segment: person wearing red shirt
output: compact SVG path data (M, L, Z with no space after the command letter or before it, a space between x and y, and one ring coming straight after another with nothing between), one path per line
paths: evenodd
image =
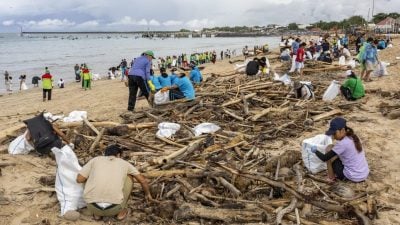
M304 66L305 48L306 44L304 41L300 46L298 50L297 49L296 64L296 70L300 75L301 77L303 74L303 70Z

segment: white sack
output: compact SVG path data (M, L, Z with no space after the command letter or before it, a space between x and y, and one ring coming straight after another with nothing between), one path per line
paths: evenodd
M26 134L28 133L28 129L24 134L19 136L10 143L8 149L9 154L13 155L22 154L27 154L31 151L34 150L34 147L28 142L26 138Z
M180 129L180 125L175 123L165 122L163 122L159 124L158 127L159 130L157 131L156 136L161 137L169 138L173 135Z
M169 90L165 92L163 92L159 91L155 93L154 98L154 102L156 105L159 104L165 103L169 101L170 100L169 97Z
M220 128L219 126L213 123L201 123L193 128L193 130L195 134L195 136L199 136L204 133L213 133L219 130Z
M87 118L87 112L85 111L73 111L69 113L68 117L66 117L62 120L65 122L79 122L83 120L83 118Z
M339 66L347 65L346 64L345 56L340 56L339 59Z
M340 92L340 85L337 81L333 80L325 92L323 96L323 101L331 101L335 98L337 97L337 96Z
M303 162L305 166L310 172L314 174L322 171L327 169L327 167L326 163L320 160L316 155L316 154L311 152L311 148L312 146L316 146L318 150L322 153L325 153L325 150L328 145L332 144L332 140L329 136L322 134L321 134L314 137L307 139L303 140L302 145L302 156Z
M386 75L388 75L387 68L388 65L390 65L390 63L382 62L382 61L378 63L373 73L373 75L378 77Z
M279 74L275 73L274 73L274 80L276 81L280 81L284 83L286 85L290 85L292 81L291 80L290 76L286 74L282 75L284 76L279 76Z
M74 210L85 207L86 204L83 198L83 185L76 182L76 178L81 168L79 164L76 156L72 149L67 144L61 149L54 147L50 150L55 154L57 165L56 179L55 184L55 188L57 195L57 199L60 201L61 215L62 217L67 211Z

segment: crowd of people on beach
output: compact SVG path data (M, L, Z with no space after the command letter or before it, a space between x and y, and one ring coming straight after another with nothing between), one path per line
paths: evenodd
M371 74L379 64L378 51L390 47L390 39L368 37L364 40L364 35L359 35L353 47L347 35L331 37L322 35L315 39L305 40L301 37L282 39L279 59L289 67L288 74L299 79L290 84L295 98L307 100L315 99L311 82L300 81L304 78L303 70L307 61L318 61L329 63L342 60L342 66L346 67L345 78L340 87L340 92L347 101L355 101L365 96L364 83L371 81ZM138 98L143 96L152 108L156 101L171 101L180 100L192 101L196 99L196 91L202 84L204 78L199 66L205 63L215 63L217 59L216 51L155 58L154 51L148 50L134 58L129 62L123 58L118 66L109 68L109 79L115 79L118 70L121 74L121 81L125 81L129 93L127 110L134 112ZM97 219L107 216L115 216L117 220L123 220L129 213L127 206L127 202L133 187L133 180L141 184L146 201L154 201L146 179L134 166L121 158L123 150L117 145L109 145L104 152L104 156L99 156L92 159L82 168L74 179L80 184L85 183L83 195L90 213ZM319 150L317 144L310 146L310 152L327 164L327 183L332 183L338 180L356 182L361 182L367 179L370 171L363 145L353 129L348 125L348 121L342 117L335 117L330 122L325 134L336 140L335 144L328 145L323 151ZM272 78L272 68L268 59L269 45L255 46L251 52L246 45L242 51L244 58L244 65L239 67L247 77L268 76ZM90 90L92 86L93 75L87 64L74 65L75 81L82 84L82 89ZM34 76L36 86L41 79L43 91L43 102L52 100L53 76L47 66L44 73L41 77ZM228 50L220 52L220 59L229 58L237 54ZM20 90L25 89L26 74L20 76ZM12 84L12 78L7 71L4 72L6 85ZM69 145L68 140L52 125L51 129ZM360 76L354 72L354 68L358 63L361 68ZM64 88L64 80L60 79L58 83L59 88ZM355 54L351 54L350 46L355 48ZM56 146L60 146L61 139ZM158 70L159 74L154 73Z

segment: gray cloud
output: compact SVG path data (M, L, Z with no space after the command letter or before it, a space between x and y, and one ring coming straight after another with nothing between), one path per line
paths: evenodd
M112 1L106 0L61 0L56 3L52 0L14 0L12 1L0 1L0 32L11 31L17 31L17 25L22 25L25 30L134 30L154 29L167 30L184 28L199 29L203 27L245 25L287 24L292 22L303 23L310 23L322 20L328 21L333 20L341 20L353 15L361 15L367 18L369 9L372 5L372 0L340 0L330 1L300 0L203 0L199 1L193 0L166 0L162 1L156 0L139 1L123 0ZM375 13L382 12L400 12L400 0L375 0Z

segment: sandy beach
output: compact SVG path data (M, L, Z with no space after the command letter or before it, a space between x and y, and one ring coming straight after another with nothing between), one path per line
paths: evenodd
M379 78L374 78L373 82L364 83L368 94L361 100L362 104L360 108L354 108L353 112L344 115L348 120L350 125L360 137L365 148L371 173L367 181L357 187L376 192L378 203L387 207L379 213L379 219L374 220L374 224L390 225L400 224L400 156L398 152L400 144L400 119L391 120L381 114L378 107L383 101L392 104L399 104L400 100L395 98L383 97L378 93L371 93L367 91L380 89L385 92L399 93L400 79L400 61L395 58L400 55L400 39L394 39L393 48L389 48L379 53L379 58L383 61L393 63L393 66L388 67L389 75ZM0 129L4 129L21 124L24 119L30 118L37 112L46 110L54 114L62 114L66 115L73 110L82 110L87 111L90 120L99 121L110 121L121 122L120 114L126 112L128 97L128 89L120 79L114 80L93 81L92 90L83 91L79 83L69 83L64 89L54 88L52 100L47 102L42 102L42 91L39 87L27 91L10 94L5 94L0 97ZM92 220L90 217L82 217L80 221L74 222L67 221L59 217L59 205L55 194L42 186L38 182L39 177L46 175L54 175L56 170L55 161L49 158L40 158L32 154L14 156L8 155L6 151L1 151L0 162L16 163L16 165L2 168L0 179L0 193L13 201L0 206L0 224L8 225L31 224L103 224ZM233 70L233 65L226 60L213 65L208 63L202 74L221 73ZM288 140L288 145L297 146L304 139L323 132L326 128L326 122L316 124L312 130L295 139ZM148 107L147 101L142 100L136 105L137 110ZM32 190L39 190L32 194L25 194ZM7 143L2 143L3 150ZM357 68L356 73L360 74Z

